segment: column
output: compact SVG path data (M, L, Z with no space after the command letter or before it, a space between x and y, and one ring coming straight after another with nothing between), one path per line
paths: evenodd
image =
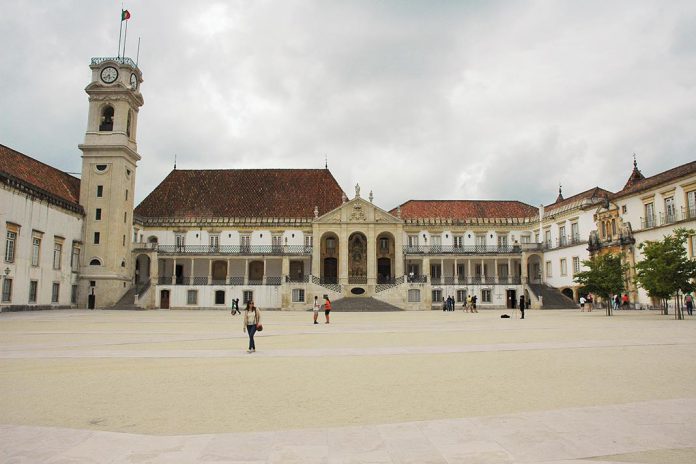
M458 261L455 257L454 262L454 274L453 272L454 278L454 282L456 286L459 282L458 267Z
M194 258L191 258L190 261L190 278L189 285L193 285L194 284L193 280L194 276Z
M528 277L527 273L528 261L527 254L523 252L521 262L521 276L520 276L522 284L526 283L526 281Z
M369 225L365 234L367 239L367 254L366 258L367 272L367 285L376 285L377 265L376 254L377 246L374 225Z
M405 275L404 261L405 259L403 251L403 231L400 227L395 233L394 266L394 270L395 278Z
M494 271L495 283L497 283L499 282L498 277L499 279L498 270L498 261L496 257L494 260Z
M286 277L287 275L288 277L290 273L289 262L289 257L286 255L282 257L281 270L282 281L285 281Z
M511 264L511 258L508 258L507 263L508 268L507 272L508 278L508 283L512 281L510 280L513 276L513 274Z
M249 269L249 259L245 257L244 279L244 285L248 285Z
M471 259L467 259L467 278L470 282L472 277L471 268Z
M227 279L226 283L230 283L232 282L231 277L232 279L231 270L231 265L232 261L231 258L228 258L227 261L227 271L226 273Z
M422 264L423 268L422 272L424 276L429 277L430 275L430 260L427 256L423 258ZM428 281L431 282L431 279L428 278Z
M266 283L267 276L266 275L266 257L264 254L263 261L263 269L262 280L262 284L265 285Z
M212 279L213 271L213 259L209 259L208 274L208 283L211 284L213 283Z
M321 266L321 235L319 232L313 236L312 249L311 263L310 270L310 274L317 277L322 277L320 276ZM318 241L313 240L316 238Z
M171 276L172 281L170 283L173 285L177 284L176 283L176 273L177 259L175 258L173 259L173 263L172 278Z
M339 257L338 261L339 269L339 283L344 285L348 283L348 246L347 227L344 225L342 225L339 235Z

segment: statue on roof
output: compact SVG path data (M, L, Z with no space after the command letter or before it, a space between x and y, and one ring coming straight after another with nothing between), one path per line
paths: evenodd
M359 183L356 183L355 188L355 196L356 198L360 198L360 188Z

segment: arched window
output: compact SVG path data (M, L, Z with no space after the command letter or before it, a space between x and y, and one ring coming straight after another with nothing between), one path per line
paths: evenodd
M616 236L615 235L617 234L616 225L616 220L614 219L612 219L611 224L612 231L612 235Z
M127 116L127 121L126 132L128 137L132 136L131 135L131 127L132 111L129 110Z
M113 129L114 109L111 105L106 105L102 110L100 122L99 131L112 131Z
M102 263L101 262L98 258L94 258L90 261L89 265L92 266L101 266Z

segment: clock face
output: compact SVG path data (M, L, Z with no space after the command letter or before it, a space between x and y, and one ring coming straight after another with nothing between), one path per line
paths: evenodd
M130 76L130 84L132 89L135 90L137 89L138 85L138 81L137 77L133 72Z
M113 83L118 77L118 70L115 68L111 66L106 66L108 67L103 68L100 75L103 82L108 83Z

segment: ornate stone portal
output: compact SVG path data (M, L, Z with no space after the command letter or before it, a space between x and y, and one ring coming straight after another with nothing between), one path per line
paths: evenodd
M367 277L367 239L362 233L353 233L349 240L349 277Z

